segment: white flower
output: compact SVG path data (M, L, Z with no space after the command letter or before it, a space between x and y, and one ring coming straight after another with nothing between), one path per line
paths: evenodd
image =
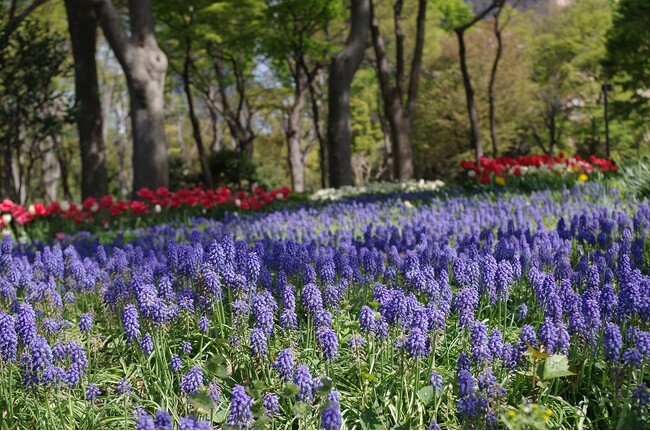
M155 214L156 213L160 213L162 210L162 208L160 204L156 204L154 207Z
M90 211L93 212L97 212L99 209L99 205L95 203L96 204L94 204L90 207Z
M30 205L28 208L28 212L32 215L35 215L36 213L36 211L34 205Z
M69 211L71 207L70 203L66 200L62 201L61 200L60 207L63 212L65 212Z
M2 220L6 226L7 225L12 221L12 216L9 214L3 214L2 216Z
M468 175L470 178L474 178L476 175L476 171L474 170L470 170L468 171Z
M277 193L276 198L277 199L283 199L284 197L285 196L281 193Z
M241 200L240 199L236 199L235 202L235 204L238 208L241 204Z

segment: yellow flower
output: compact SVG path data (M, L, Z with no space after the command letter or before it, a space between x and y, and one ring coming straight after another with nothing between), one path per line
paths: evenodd
M504 186L506 182L505 178L502 176L496 176L495 179L495 183L500 186Z
M509 410L508 412L508 416L512 418L516 415L515 411L513 410Z
M548 417L552 416L553 412L551 411L553 410L547 409L545 413L546 413L546 416L550 416Z
M584 173L583 173L579 175L577 179L581 182L586 182L588 180L588 176Z

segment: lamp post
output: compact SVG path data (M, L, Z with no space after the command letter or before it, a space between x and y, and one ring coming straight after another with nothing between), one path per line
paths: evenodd
M604 109L605 121L606 153L606 157L610 160L610 140L609 129L608 106L608 91L613 91L614 87L612 83L607 83L602 85L602 90L604 94Z

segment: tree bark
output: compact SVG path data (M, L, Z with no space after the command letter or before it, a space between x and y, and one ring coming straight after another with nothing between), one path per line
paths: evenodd
M468 115L470 122L471 141L474 148L476 162L483 156L483 151L482 140L478 122L478 116L474 98L474 91L472 86L467 63L464 36L465 31L473 26L489 14L493 9L502 7L506 0L493 0L484 10L477 15L469 22L455 29L454 30L457 36L459 44L459 49L460 67L466 95L466 100Z
M306 100L308 89L306 84L303 79L300 67L296 66L296 80L295 85L294 100L289 110L287 124L288 155L293 191L300 193L305 191L306 186L305 173L305 156L301 146L302 136L302 114Z
M144 187L152 189L162 186L169 186L169 172L167 146L164 131L164 82L168 64L167 58L158 46L154 32L154 21L151 0L129 0L129 12L132 37L128 37L120 22L120 18L111 0L94 0L97 15L107 40L124 71L129 89L133 144L133 193Z
M363 59L370 22L370 0L351 0L351 29L345 47L332 60L329 70L328 97L328 119L327 138L329 154L329 171L330 185L336 188L347 185L352 185L352 135L350 113L350 90L353 78Z
M191 39L187 36L186 43L185 58L183 68L183 72L182 76L188 107L191 124L192 124L193 136L197 146L198 154L202 172L206 185L210 189L214 188L214 184L210 170L205 150L201 133L199 120L195 113L193 97L192 96L190 78L190 68L192 63L191 54Z
M68 18L72 49L75 66L75 104L78 110L77 125L81 158L81 166L82 174L81 183L82 199L92 196L100 197L108 194L108 180L106 162L107 154L103 134L103 116L99 93L98 77L95 57L96 53L97 23L93 7L89 0L64 0Z
M402 181L413 179L413 165L411 137L412 133L412 123L415 116L417 93L424 44L427 0L419 0L415 46L410 72L406 103L403 99L405 82L404 39L401 14L403 0L398 0L395 5L394 11L396 42L396 81L394 86L390 81L390 74L384 40L380 33L378 22L375 16L372 1L370 3L370 28L376 59L377 68L384 109L389 124L391 141L393 146L393 154L395 177Z
M464 40L464 29L456 29L456 32L459 44L460 65L466 98L467 109L470 122L470 127L471 139L475 153L475 158L477 162L483 155L482 140L478 123L478 116L474 99L474 93L466 61L466 50Z
M497 43L497 50L491 71L488 91L489 111L490 134L491 138L493 157L496 158L498 154L498 146L496 128L495 96L494 91L498 66L503 51L502 30L499 26L499 18L502 8L499 8L496 13L494 19L494 32Z

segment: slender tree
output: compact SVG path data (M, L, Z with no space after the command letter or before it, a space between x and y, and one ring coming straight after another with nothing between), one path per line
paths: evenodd
M350 90L353 78L363 59L370 22L370 0L351 0L351 28L345 47L332 59L329 69L328 100L328 116L327 139L329 150L329 162L330 186L339 187L353 184L352 171L352 135L350 115Z
M478 122L478 115L474 98L474 93L468 68L465 42L464 37L465 32L488 15L492 11L496 8L501 8L505 0L493 0L484 10L477 14L468 22L455 28L454 30L457 36L459 45L459 55L463 84L465 89L467 109L470 122L471 139L474 149L477 162L484 154L481 135Z
M77 125L81 158L81 190L83 199L92 196L99 197L108 194L108 183L106 161L106 151L103 133L103 121L102 108L100 100L96 60L97 21L91 0L65 0L66 9L75 70L75 101Z
M388 62L384 39L380 32L378 20L374 13L373 1L370 5L371 17L370 28L376 59L376 64L382 96L385 114L388 120L393 151L395 177L403 181L413 178L412 136L413 120L415 116L417 93L423 53L425 34L427 0L418 0L417 25L415 43L408 84L406 89L405 53L404 44L405 38L402 19L403 0L397 0L393 6L396 55L395 83L391 83L391 73Z
M499 19L506 1L504 1L497 9L494 16L494 22L493 26L497 47L495 57L492 65L488 89L489 116L490 130L493 157L497 157L498 153L498 149L496 123L495 94L495 86L498 67L503 51L503 44L502 31L507 24L511 16L508 16L505 22L500 26Z
M133 186L134 192L144 187L155 188L169 185L169 172L167 148L164 131L164 82L168 64L166 55L158 46L155 35L154 17L151 0L128 0L131 36L129 37L121 23L120 17L111 0L93 0L98 18L107 40L125 74L129 90L133 141Z

